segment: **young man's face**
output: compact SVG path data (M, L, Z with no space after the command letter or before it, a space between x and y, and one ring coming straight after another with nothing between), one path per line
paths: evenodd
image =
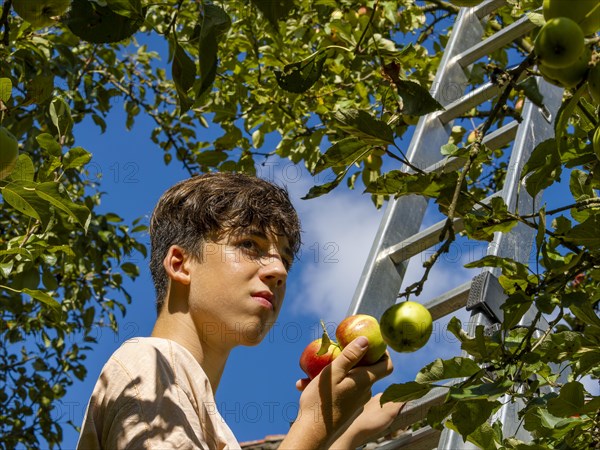
M274 323L282 307L286 285L287 274L293 258L286 238L254 230L241 230L214 242L204 243L201 261L193 262L189 303L191 313L201 339L210 345L231 347L237 345L255 345L261 341Z

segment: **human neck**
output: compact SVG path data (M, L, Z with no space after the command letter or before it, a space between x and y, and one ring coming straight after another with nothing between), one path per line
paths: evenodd
M201 366L208 378L214 395L215 394L225 367L226 362L231 349L220 347L216 348L207 341L203 340L201 336L189 314L182 312L174 312L162 311L155 324L151 336L172 340L188 350ZM165 311L169 307L165 303L164 307Z

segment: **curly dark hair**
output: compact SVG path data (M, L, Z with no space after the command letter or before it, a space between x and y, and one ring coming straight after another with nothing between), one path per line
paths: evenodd
M157 314L161 311L167 292L168 278L162 263L171 245L179 245L199 261L202 257L201 251L203 243L216 240L226 233L234 233L242 228L252 227L266 233L273 233L287 237L294 258L301 247L301 230L298 215L289 198L287 190L263 179L240 173L215 172L189 178L174 185L161 196L153 212L150 223L151 252L150 269L156 292L156 302Z

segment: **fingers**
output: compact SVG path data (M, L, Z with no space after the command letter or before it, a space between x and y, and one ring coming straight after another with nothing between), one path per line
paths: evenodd
M297 390L301 391L302 392L308 385L311 380L308 378L303 378L298 380L297 379L296 386Z
M359 336L344 348L341 353L331 364L332 375L339 380L343 379L353 367L355 367L366 352L368 348L368 339L363 336Z

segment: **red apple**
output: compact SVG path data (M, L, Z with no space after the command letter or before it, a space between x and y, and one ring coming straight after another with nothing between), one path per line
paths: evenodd
M329 346L324 354L318 354L322 346L322 337L309 343L302 353L300 359L300 367L307 375L312 380L342 352L338 345L330 341Z
M336 337L340 346L343 348L349 344L355 339L360 336L366 336L369 342L369 348L359 363L359 365L369 365L378 361L384 354L387 347L383 339L377 319L369 315L363 314L357 314L345 318L338 326L336 330Z

